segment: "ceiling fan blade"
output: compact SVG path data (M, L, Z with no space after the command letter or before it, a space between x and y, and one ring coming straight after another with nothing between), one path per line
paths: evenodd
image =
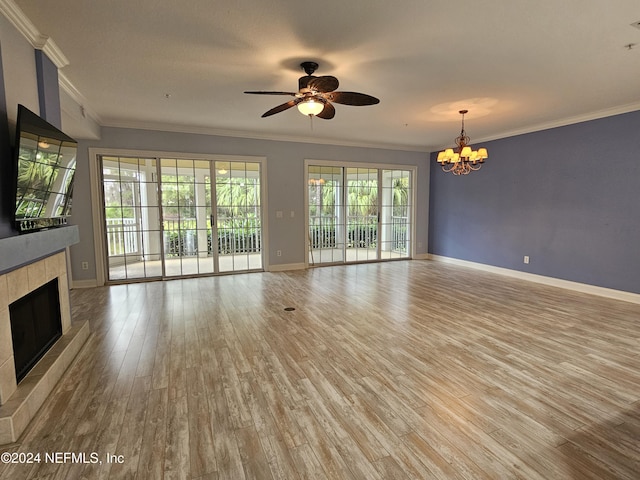
M266 112L261 116L262 118L270 116L279 113L295 106L303 100L302 98L297 98L295 99L275 107L270 110Z
M302 89L309 88L309 84L312 80L318 78L316 77L311 75L307 75L307 76L300 77L298 82L299 86L299 90L301 91Z
M323 76L314 78L308 82L308 87L318 92L323 93L331 92L338 88L339 82L337 78L332 76Z
M379 99L369 95L355 92L333 92L325 94L324 97L329 100L336 103L355 106L361 106L374 105L379 103L381 101Z
M289 92L269 91L246 91L243 93L248 94L271 95L286 95L295 96L296 94L297 93Z
M323 119L330 119L334 118L335 114L335 109L333 105L329 102L325 102L324 107L324 109L318 114L316 116Z

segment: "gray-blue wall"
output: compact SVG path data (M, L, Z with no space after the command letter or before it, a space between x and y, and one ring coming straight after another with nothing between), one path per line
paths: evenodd
M16 234L12 226L12 217L13 213L12 209L13 175L12 158L9 137L8 117L5 90L2 56L2 46L0 43L0 238L8 237Z
M640 111L630 113L488 142L489 158L482 170L458 177L442 172L431 154L429 245L428 253L640 294ZM528 266L522 262L525 255L531 257Z
M11 146L14 142L18 103L22 104L37 113L39 108L46 108L47 115L39 114L59 128L61 115L58 73L55 65L41 50L34 51L33 47L8 21L4 16L0 14L0 201L0 239L19 234L13 226L15 203L15 159L13 158Z

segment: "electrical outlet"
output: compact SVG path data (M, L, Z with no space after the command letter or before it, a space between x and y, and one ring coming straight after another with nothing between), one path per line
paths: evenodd
M83 261L82 263L81 261L81 266L82 270L87 270L89 269L89 265L87 261Z
M523 262L525 263L523 264L529 264L530 258L529 256L524 256Z
M281 250L277 250L276 254L279 258L280 257L282 256L282 252Z

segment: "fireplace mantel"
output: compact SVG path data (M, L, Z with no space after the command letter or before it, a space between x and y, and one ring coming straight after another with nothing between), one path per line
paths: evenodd
M79 234L78 227L74 225L35 232L0 239L0 274L10 271L39 259L47 257L64 249L69 246L79 242Z

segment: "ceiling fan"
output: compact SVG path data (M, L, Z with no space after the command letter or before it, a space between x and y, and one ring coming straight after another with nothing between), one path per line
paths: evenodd
M333 76L312 76L319 64L308 61L300 65L307 75L299 78L299 92L261 91L245 91L246 94L271 95L289 95L295 98L264 113L262 117L267 117L296 106L301 113L311 116L316 116L323 119L332 119L335 115L335 109L332 103L356 106L374 105L379 103L379 99L366 94L354 92L339 92L335 91L338 87L339 83L337 78Z

